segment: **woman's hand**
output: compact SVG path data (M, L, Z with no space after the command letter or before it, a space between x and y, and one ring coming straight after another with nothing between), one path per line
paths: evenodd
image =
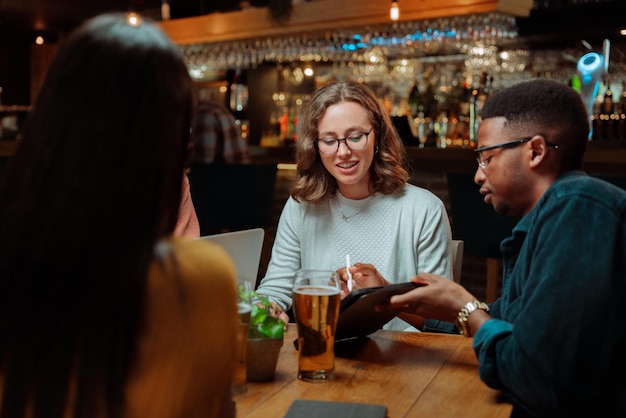
M357 263L349 269L352 274L353 280L353 289L360 288L364 288L380 286L390 284L377 270L373 264Z
M284 312L282 308L274 302L270 301L271 306L269 310L269 314L274 317L282 320L285 324L285 331L287 328L287 323L288 325L290 319L288 315Z
M352 275L352 290L357 290L355 289L380 286L390 284L377 270L374 265L365 263L357 263L349 268ZM341 292L340 294L342 299L350 293L347 283L348 281L348 275L345 267L337 270L341 281Z

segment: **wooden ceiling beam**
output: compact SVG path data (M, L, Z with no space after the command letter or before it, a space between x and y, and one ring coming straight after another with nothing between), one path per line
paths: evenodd
M159 23L166 33L178 44L207 43L311 32L390 23L389 12L390 2L379 0L315 0L294 4L291 15L286 23L281 25L269 19L267 7L222 13L214 13L202 16L168 20ZM400 12L400 21L409 21L494 12L500 12L522 17L529 16L533 1L527 0L399 0Z

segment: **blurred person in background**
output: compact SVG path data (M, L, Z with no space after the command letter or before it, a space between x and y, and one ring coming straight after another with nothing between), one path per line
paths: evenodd
M234 417L231 388L237 318L235 272L232 262L220 247L205 242L172 237L181 205L182 174L187 155L194 104L194 86L178 48L155 26L134 15L111 14L89 20L62 43L24 130L22 144L6 169L0 185L0 417Z
M192 150L191 163L250 163L247 144L243 137L241 129L233 115L228 109L217 102L213 97L200 97L192 133Z

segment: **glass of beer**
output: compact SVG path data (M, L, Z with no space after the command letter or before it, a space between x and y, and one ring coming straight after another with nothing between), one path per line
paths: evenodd
M236 359L232 387L232 394L235 395L243 393L247 391L246 358L246 350L251 310L251 281L239 278L237 289L238 293L238 313L239 319L237 331L237 338L235 350L236 355Z
M298 331L298 378L305 381L314 382L323 382L333 379L335 375L334 366L334 344L340 304L340 277L335 271L317 270L301 270L296 273L293 289L293 309Z

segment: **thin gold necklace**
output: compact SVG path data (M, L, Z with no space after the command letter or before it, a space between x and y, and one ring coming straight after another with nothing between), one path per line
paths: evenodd
M337 206L341 214L342 219L347 223L349 219L354 217L362 212L367 206L366 204L355 213L349 216L344 213L341 206L338 195L337 197L336 195L336 200Z

